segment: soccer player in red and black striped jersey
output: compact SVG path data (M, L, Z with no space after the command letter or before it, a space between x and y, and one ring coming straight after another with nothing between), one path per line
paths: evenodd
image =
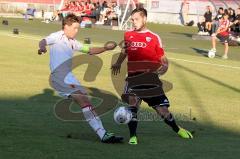
M137 115L138 109L142 101L144 101L151 107L164 119L165 123L171 127L180 137L185 138L193 138L192 134L188 131L182 128L177 125L173 116L168 109L169 105L170 107L169 101L164 92L162 88L162 84L160 80L158 74L162 75L167 72L168 66L168 61L165 54L160 37L146 28L147 16L147 11L143 8L136 8L131 14L131 18L133 26L133 30L125 32L124 39L125 43L125 47L122 51L117 60L115 64L112 65L112 73L116 75L120 72L121 64L127 56L128 62L128 76L126 82L125 90L122 96L122 100L129 104L129 109L133 115L132 120L128 124L129 129L130 133L130 137L129 144L138 144L136 129L137 131L137 123L138 125ZM155 88L161 88L155 92L159 94L154 93ZM144 91L140 94L139 91ZM156 85L161 87L155 87ZM142 78L137 78L141 76Z

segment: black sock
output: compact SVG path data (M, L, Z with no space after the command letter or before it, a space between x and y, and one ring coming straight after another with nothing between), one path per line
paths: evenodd
M165 117L164 122L168 125L177 133L179 130L179 128L176 123L174 118L170 112L170 114L166 119Z
M128 124L129 129L130 133L130 137L135 136L136 136L136 131L138 122L137 119L137 114L138 108L134 106L130 106L129 109L132 113L132 119Z

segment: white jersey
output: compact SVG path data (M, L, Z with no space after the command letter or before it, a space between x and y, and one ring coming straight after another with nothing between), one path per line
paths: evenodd
M54 72L55 69L66 61L72 59L74 51L80 51L83 45L81 43L74 39L68 39L62 30L57 32L53 33L46 37L45 39L50 48L50 68L51 72Z
M73 92L77 90L76 89L74 89L68 88L68 84L70 86L78 86L78 89L84 92L84 89L80 87L80 82L74 76L72 72L72 62L73 54L75 51L79 51L81 50L83 46L81 43L74 39L68 39L62 30L57 32L53 33L48 36L44 39L46 40L47 44L50 48L50 66L52 82L58 83L59 86L54 87L54 89L58 91L60 95L65 96L67 96ZM64 90L61 88L65 88Z

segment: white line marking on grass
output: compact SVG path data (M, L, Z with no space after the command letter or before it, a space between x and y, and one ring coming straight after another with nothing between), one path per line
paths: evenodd
M240 67L234 66L222 65L218 64L214 64L205 62L195 61L188 60L175 58L169 58L169 59L177 61L182 61L190 63L194 63L208 65L216 66L221 67L227 68L240 69Z
M34 38L30 36L17 35L5 34L0 34L4 36L9 36L10 37L23 39L32 40L38 41L41 39L37 38Z
M169 50L178 50L180 48L169 48L165 47L164 49Z

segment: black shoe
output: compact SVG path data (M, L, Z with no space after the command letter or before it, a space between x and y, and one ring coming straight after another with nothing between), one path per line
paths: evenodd
M106 132L101 141L104 143L122 143L122 142L124 138L120 136L116 136L112 133L110 133Z

